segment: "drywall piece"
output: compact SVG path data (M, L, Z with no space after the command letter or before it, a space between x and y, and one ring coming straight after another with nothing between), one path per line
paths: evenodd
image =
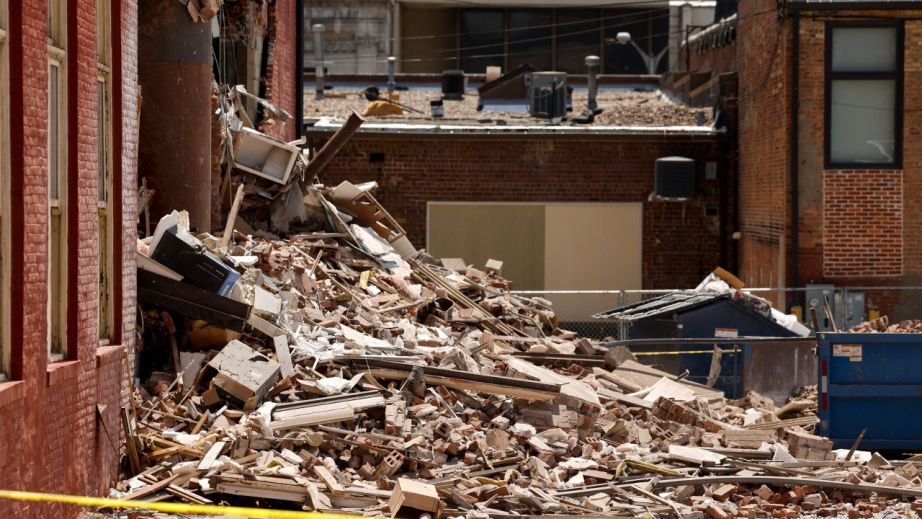
M281 310L281 299L277 296L261 287L255 287L255 292L253 310L260 314L277 316Z
M235 340L228 343L207 365L219 372L212 381L215 386L238 401L242 404L253 398L261 400L277 380L280 370L280 365L241 342Z
M408 514L408 509L421 513L428 512L432 514L433 519L438 519L442 510L442 505L435 486L424 482L403 478L399 478L395 486L389 502L391 517L404 516Z
M197 376L207 358L207 354L195 352L179 352L180 364L182 371L182 379L183 387L190 388L194 386Z
M244 126L235 136L235 143L234 158L236 167L250 173L281 184L287 184L290 175L300 152L299 148L273 138Z
M275 352L281 367L281 374L284 379L294 374L294 372L287 335L273 337Z

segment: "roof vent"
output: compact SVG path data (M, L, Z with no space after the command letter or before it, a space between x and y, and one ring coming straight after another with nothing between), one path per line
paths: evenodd
M465 89L465 83L466 81L463 70L443 70L442 85L442 89L443 99L448 100L462 100Z
M563 72L534 72L526 75L526 81L530 116L551 119L561 119L566 115L567 101L567 75Z
M668 199L684 199L693 198L695 194L695 161L690 158L673 156L656 159L655 164L655 186L654 193L656 197Z

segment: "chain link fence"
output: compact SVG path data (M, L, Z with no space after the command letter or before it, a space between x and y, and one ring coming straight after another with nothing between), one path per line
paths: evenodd
M776 309L785 313L797 315L799 321L813 331L833 331L833 321L838 329L846 329L868 320L887 314L892 322L908 319L922 319L922 287L908 286L864 286L840 287L829 285L813 285L799 288L759 288L743 289L747 293L768 300ZM513 294L529 297L540 297L551 302L559 318L561 327L595 339L627 339L627 327L613 319L596 319L591 316L599 313L676 292L676 290L554 290L550 291L513 291ZM826 307L827 301L831 319L827 317Z

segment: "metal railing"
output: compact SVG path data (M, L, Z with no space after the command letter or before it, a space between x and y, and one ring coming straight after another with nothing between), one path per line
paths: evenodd
M892 322L908 319L922 319L922 286L838 286L816 285L808 287L788 288L745 288L744 292L766 299L778 310L784 313L797 315L800 322L813 331L828 331L833 329L833 325L826 316L824 305L827 299L836 326L840 329L847 329L867 320L887 314ZM624 340L628 338L627 327L616 320L594 319L592 315L678 291L658 289L654 290L528 290L512 291L516 295L545 298L551 302L563 328L577 332L583 336L599 339L607 338Z

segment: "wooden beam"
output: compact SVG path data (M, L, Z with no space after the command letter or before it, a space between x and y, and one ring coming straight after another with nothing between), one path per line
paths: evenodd
M310 183L314 178L320 174L336 155L348 142L366 120L354 111L345 122L321 148L307 165L304 176L306 182Z

